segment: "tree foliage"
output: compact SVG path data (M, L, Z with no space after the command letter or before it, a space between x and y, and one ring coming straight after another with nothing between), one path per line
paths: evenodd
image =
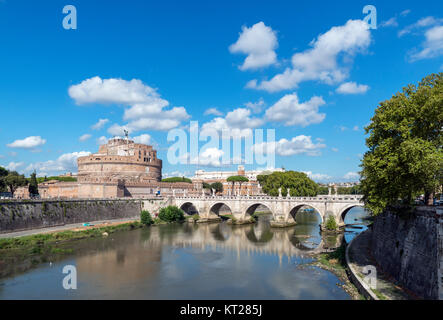
M37 173L33 172L30 177L29 181L29 185L28 190L31 196L32 195L37 195L39 194L38 189L38 185L36 177L36 174Z
M243 182L247 182L250 180L247 177L243 176L231 176L227 178L228 183L229 182L234 182L232 183L238 182L242 183Z
M211 190L214 189L216 194L224 192L223 191L223 184L220 182L215 182L210 185Z
M141 211L141 223L147 226L153 224L153 220L149 211L145 210Z
M183 210L175 206L166 206L168 207L161 208L158 217L162 220L168 222L179 222L184 220L184 214Z
M289 171L284 172L274 172L268 175L261 175L257 176L258 181L262 187L263 192L271 196L279 196L279 188L283 189L282 190L282 196L287 196L288 192L290 196L315 196L318 194L319 186L304 173L303 172Z
M192 180L188 178L184 177L172 177L168 178L162 179L162 182L166 182L175 183L179 182L192 183Z
M7 176L2 177L2 179L4 183L7 187L12 196L13 196L18 187L26 186L28 184L28 180L22 175L19 174L15 171L11 171L13 172L9 172Z
M416 196L423 193L427 197L442 185L443 167L442 135L443 119L443 73L429 75L420 82L418 86L409 85L390 99L381 103L376 110L371 122L365 129L370 136L366 139L366 144L369 149L365 154L361 166L361 188L366 206L375 214L381 213L387 206L399 203L410 204Z

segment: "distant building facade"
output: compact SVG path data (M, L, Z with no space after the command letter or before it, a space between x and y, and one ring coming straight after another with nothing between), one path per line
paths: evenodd
M263 194L259 183L256 176L264 174L269 174L276 171L279 172L284 172L284 169L264 170L257 170L245 171L244 166L240 165L237 171L215 171L209 172L202 170L197 170L192 180L192 181L211 184L215 182L219 182L223 184L223 192L222 194L227 196L232 195L259 195ZM237 182L233 183L226 180L231 176L243 176L248 178L250 180L247 182Z

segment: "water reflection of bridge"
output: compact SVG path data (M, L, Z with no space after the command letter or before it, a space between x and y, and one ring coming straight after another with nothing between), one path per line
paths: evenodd
M309 255L323 251L325 244L323 240L311 247L304 242L306 235L300 239L295 233L295 228L277 229L271 229L263 224L259 224L244 226L230 226L224 223L214 223L212 224L202 224L198 225L188 224L183 229L178 228L173 232L165 234L162 230L171 226L160 226L152 232L151 237L143 243L146 246L157 246L166 244L173 247L182 248L189 248L205 250L209 248L213 250L222 249L226 251L236 252L238 256L245 254L250 254L254 253L263 254L273 254L278 255L281 260L284 256L291 257L297 256L300 257Z

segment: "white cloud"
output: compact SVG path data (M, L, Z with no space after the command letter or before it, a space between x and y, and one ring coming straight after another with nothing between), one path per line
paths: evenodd
M91 138L93 136L90 134L85 134L79 137L79 141L83 142Z
M252 135L252 129L256 128L260 126L264 123L263 119L251 117L251 110L244 108L239 108L227 113L225 118L219 117L215 118L209 122L203 124L201 132L203 134L209 134L215 131L219 133L225 130L230 136L235 137L246 137Z
M270 121L277 122L282 122L286 126L298 125L304 127L313 124L319 123L324 120L326 115L318 112L319 107L325 104L325 101L321 97L315 96L306 102L300 103L296 93L292 93L284 96L266 111L265 118Z
M347 180L357 181L361 178L360 177L359 173L355 172L349 172L345 174L343 178Z
M415 23L408 26L398 32L398 36L401 37L405 35L424 28L429 27L435 26L442 23L443 19L439 18L436 18L432 16L428 16L420 19Z
M137 136L133 138L132 138L136 144L137 143L149 145L151 142L151 136L148 134L144 134Z
M310 171L304 171L308 176L308 177L317 182L321 182L328 181L332 179L332 177L326 174L317 173L313 173Z
M91 129L94 130L99 130L103 128L105 124L109 122L109 119L99 119L98 122L91 126Z
M25 169L25 172L37 171L38 173L43 172L50 174L58 174L66 172L77 172L77 157L87 156L91 154L90 152L82 151L79 152L67 153L62 155L55 160L51 160L43 162L39 162L31 164Z
M16 171L20 168L24 166L26 164L23 162L11 162L6 166L5 167L6 169L10 171Z
M244 62L239 68L242 70L256 69L268 66L276 63L277 61L275 50L278 46L276 32L272 30L272 28L267 26L262 22L258 22L249 28L245 26L242 27L242 31L236 43L232 44L229 48L231 53L245 53L247 56Z
M359 126L355 125L353 128L353 131L359 131L360 130Z
M339 149L334 147L330 149L334 152L339 152Z
M406 16L412 11L409 9L407 9L403 11L399 14L402 16Z
M204 113L204 115L211 115L220 116L222 115L222 111L221 113L217 108L211 108L207 109Z
M121 79L109 78L111 79L102 79L96 75L94 78L87 79L76 85L72 85L68 90L69 95L78 105L91 103L110 104L119 104L130 105L138 103L142 103L146 101L147 97L154 97L158 96L156 90L143 84L141 80L135 79L129 81Z
M327 146L322 143L313 143L311 137L312 136L298 135L300 136L294 137L290 140L284 139L284 138L278 141L272 142L266 142L255 144L252 148L254 153L259 154L270 154L274 153L281 156L290 156L300 154L305 154L309 156L317 156L321 154L321 150Z
M251 109L254 113L260 113L265 105L263 98L261 98L256 102L248 102L244 104L247 108Z
M6 145L11 148L15 148L32 149L45 144L46 140L41 138L40 136L30 136L22 140L17 140L9 144Z
M343 94L361 94L365 93L369 90L369 86L368 85L358 84L354 82L348 82L341 84L336 90L336 92Z
M389 20L385 21L380 24L380 27L397 27L398 25L397 18L395 17L390 18Z
M213 167L221 167L222 165L222 159L221 159L224 153L223 151L217 148L213 147L214 148L208 148L204 150L200 151L200 155L194 158L190 158L190 156L187 152L181 160L182 165L183 164L187 164L204 166Z
M361 20L349 20L345 25L334 27L311 42L311 48L303 52L294 54L292 58L292 68L288 68L282 73L275 76L270 80L266 80L259 83L255 80L250 81L245 87L264 90L271 92L296 88L300 82L311 80L317 80L329 84L340 83L348 77L348 68L339 65L338 58L346 58L347 61L358 52L363 52L368 48L371 41L371 35L367 23Z
M180 125L181 121L188 119L189 117L184 107L174 107L168 110L164 109L170 105L168 101L160 97L156 89L144 84L141 80L135 79L129 81L121 79L102 79L98 76L85 80L79 84L71 86L68 91L70 96L75 100L77 104L97 103L106 104L119 104L129 106L124 112L123 120L128 121L124 126L131 132L143 130L169 130ZM100 119L96 125L98 129L105 124L107 119ZM115 125L107 131L112 134L116 133ZM118 135L123 134L119 131Z
M107 144L108 140L109 139L104 136L102 136L98 138L97 139L96 141L98 145L100 145Z
M433 58L438 56L443 55L443 25L439 26L436 26L429 29L425 32L425 40L422 45L423 48L418 52L411 54L410 59L411 61L415 61L423 59Z

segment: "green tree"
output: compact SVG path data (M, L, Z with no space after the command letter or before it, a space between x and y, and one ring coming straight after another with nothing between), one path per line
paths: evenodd
M141 212L141 223L147 226L152 224L153 222L153 220L149 211L145 210L144 210L142 211Z
M247 182L250 180L246 177L244 176L240 176L238 175L236 176L231 176L227 178L228 183L229 182L232 182L232 193L234 193L234 186L235 182L239 182L240 186L240 193L241 191L241 186L243 182Z
M371 122L365 129L370 136L366 139L366 144L369 149L364 155L361 166L361 188L366 206L376 215L382 212L387 206L401 203L410 205L417 195L424 193L427 200L434 191L442 185L443 169L443 153L442 149L443 141L442 131L443 123L443 73L429 75L420 82L418 86L410 85L404 88L402 92L396 94L389 100L382 102L377 108Z
M210 185L210 189L214 189L216 194L224 192L223 191L223 184L220 182L215 182Z
M38 187L37 179L36 177L36 173L35 171L31 174L30 178L28 190L29 190L30 195L34 195L34 196L39 194Z
M14 194L18 187L27 186L28 182L24 175L20 175L15 171L12 172L9 172L7 176L3 177L4 184L6 185L10 192L13 197L15 195Z
M290 196L315 196L318 194L319 186L304 173L303 172L289 171L284 172L274 172L271 174L264 176L260 176L259 181L261 186L264 193L271 196L279 196L279 187L282 191L282 196L287 196L289 191Z
M168 207L161 208L158 217L162 220L168 222L179 222L184 220L184 211L179 208L175 206L166 206Z
M162 179L162 182L166 182L175 183L179 182L192 183L192 180L188 178L184 177L172 177L168 178Z
M0 192L5 192L6 190L6 185L3 178L8 175L8 170L0 166Z
M326 226L325 224L327 230L331 230L332 231L337 229L338 227L338 226L334 217L335 216L329 215L326 222Z

